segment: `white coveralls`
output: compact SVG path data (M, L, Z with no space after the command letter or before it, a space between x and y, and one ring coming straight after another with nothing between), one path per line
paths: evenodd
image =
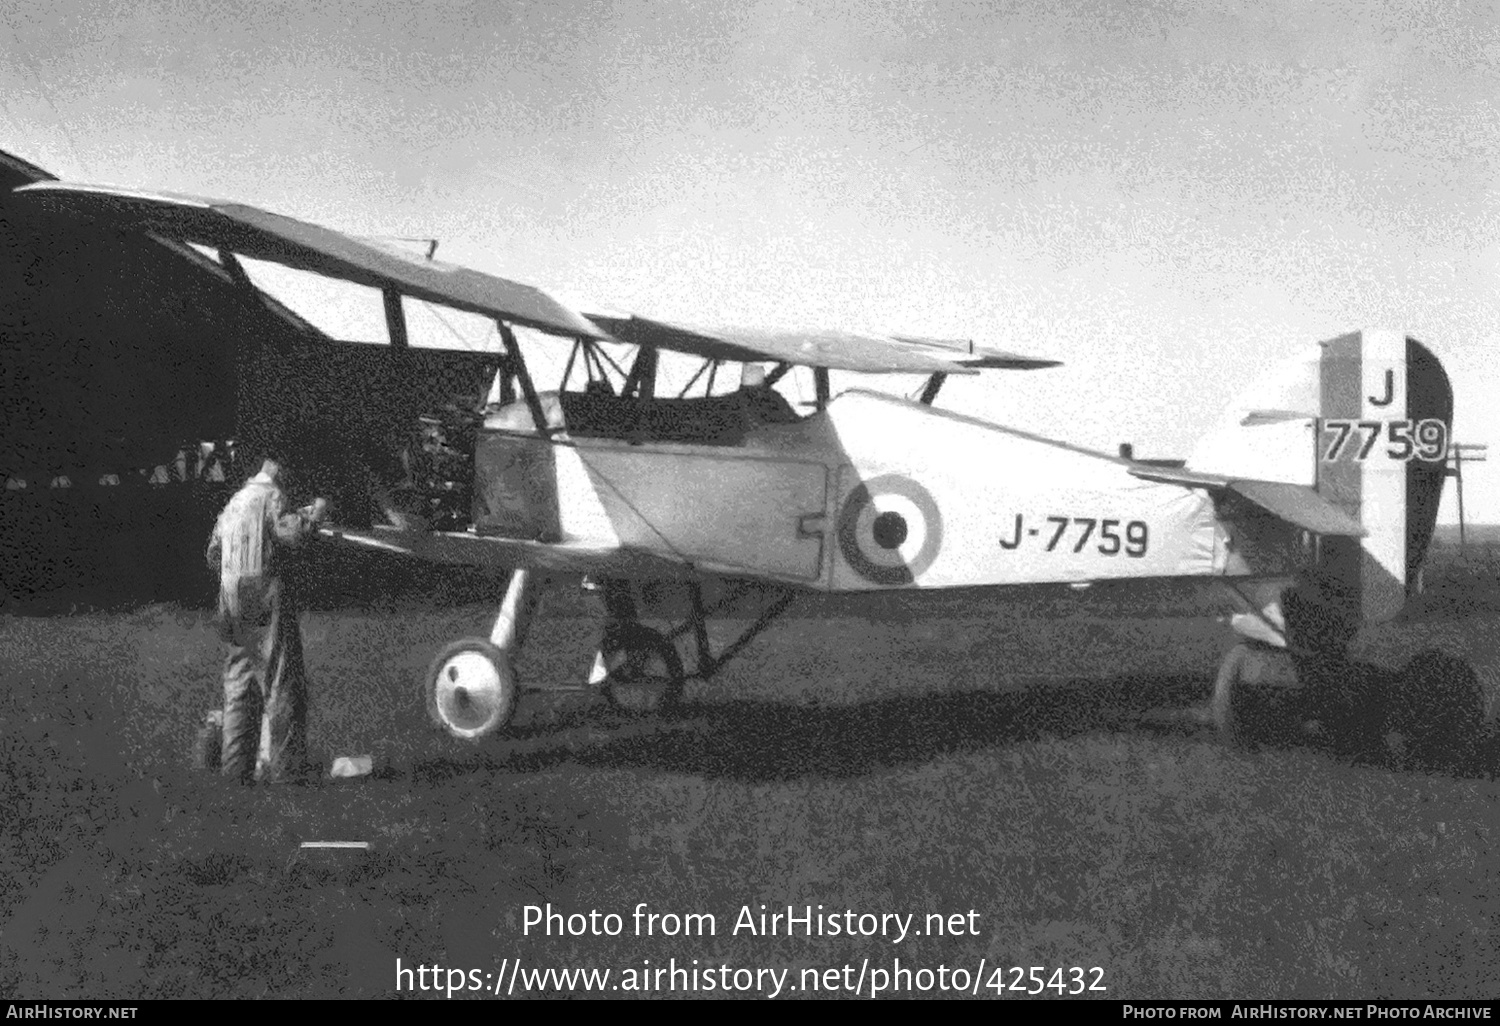
M273 473L263 469L234 495L219 516L208 550L210 564L220 570L219 625L228 648L223 675L224 702L221 773L242 782L274 779L302 770L306 759L307 687L300 630L295 551L312 531L316 518L305 511L285 512L285 500Z

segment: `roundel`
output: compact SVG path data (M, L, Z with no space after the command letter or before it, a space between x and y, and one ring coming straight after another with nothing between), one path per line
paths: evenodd
M837 528L839 546L845 560L856 573L870 582L883 585L910 584L933 563L940 550L942 538L942 519L937 505L928 491L914 480L900 475L883 475L861 484L848 495L839 514Z

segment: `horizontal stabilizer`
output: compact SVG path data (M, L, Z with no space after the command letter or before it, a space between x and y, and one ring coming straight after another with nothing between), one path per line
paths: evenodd
M1368 532L1363 526L1308 486L1279 482L1239 480L1232 483L1231 489L1280 518L1313 533L1328 536L1364 537Z
M417 298L567 336L601 337L597 327L540 289L464 267L443 263L246 205L195 197L141 192L116 187L45 181L17 188L12 195L67 214L102 219L124 230L148 232L306 271L383 290L389 288Z
M1221 475L1196 472L1180 468L1132 467L1131 474L1143 479L1223 491L1232 491L1283 520L1313 533L1328 536L1365 537L1368 532L1360 523L1319 494L1314 488L1293 483L1231 478Z

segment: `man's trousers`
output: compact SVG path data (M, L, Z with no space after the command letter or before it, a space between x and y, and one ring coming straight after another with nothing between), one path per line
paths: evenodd
M224 615L223 625L229 648L223 674L224 704L222 775L241 781L260 780L274 781L303 770L306 760L307 687L298 610L277 581L257 582L262 595L244 595L239 615Z

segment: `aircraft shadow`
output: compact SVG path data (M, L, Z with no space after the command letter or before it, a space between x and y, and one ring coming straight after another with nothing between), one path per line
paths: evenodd
M987 750L1046 738L1067 739L1092 734L1217 740L1203 712L1209 683L1197 675L1066 682L1012 692L969 692L887 697L843 706L796 706L749 700L689 704L676 716L632 717L577 706L544 722L518 728L472 756L426 760L410 767L412 778L431 783L485 772L532 772L572 763L598 768L635 769L756 782L774 782L805 778L846 779L929 762L937 757ZM1248 753L1311 752L1346 765L1490 780L1500 773L1500 732L1464 707L1460 683L1439 696L1415 659L1405 674L1379 670L1380 694L1356 694L1322 706L1323 719L1314 720L1294 700L1274 699L1256 706L1236 747ZM1411 702L1412 692L1443 702Z
M1436 648L1421 650L1398 669L1356 660L1337 669L1313 673L1304 690L1251 697L1243 711L1241 743L1250 749L1308 747L1350 763L1407 771L1440 773L1463 778L1494 778L1500 771L1500 729L1486 717L1486 694L1471 663Z
M848 778L929 761L934 758L1042 738L1141 728L1159 734L1196 732L1203 729L1185 716L1163 716L1148 724L1144 714L1167 707L1183 709L1206 698L1204 680L1197 676L1068 683L1014 692L977 692L899 696L840 706L796 706L749 700L688 704L677 716L629 717L613 713L601 718L598 709L569 711L546 725L518 729L489 749L466 758L429 760L412 766L412 776L432 782L483 771L531 772L572 762L594 767L647 769L719 778L772 782L808 777Z

